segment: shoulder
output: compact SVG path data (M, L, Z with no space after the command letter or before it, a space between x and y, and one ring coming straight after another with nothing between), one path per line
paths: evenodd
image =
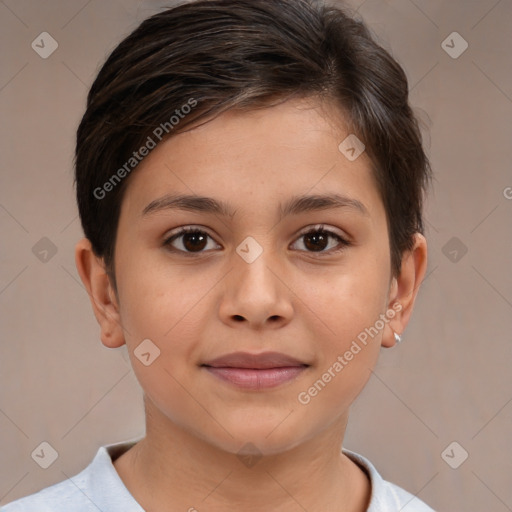
M91 463L79 473L60 482L27 496L14 501L0 508L0 512L68 512L76 510L83 512L97 512L101 510L112 512L143 512L143 510L133 498L124 485L112 464L112 457L125 451L135 443L133 440L100 447Z
M0 508L0 512L61 512L74 510L78 510L86 512L92 511L97 512L98 510L87 498L83 489L87 489L86 479L87 473L87 469L68 479L45 488L40 491L14 501Z
M402 512L435 512L433 509L417 497L396 485L383 479L371 462L366 458L361 455L343 448L343 453L361 467L363 468L370 478L372 491L370 503L367 512L395 512L399 510Z
M435 512L432 508L415 496L402 488L390 482L384 481L385 491L382 498L396 505L401 512ZM389 508L390 512L393 509Z

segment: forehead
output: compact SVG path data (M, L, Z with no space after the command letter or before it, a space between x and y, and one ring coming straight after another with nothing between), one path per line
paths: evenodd
M136 168L127 187L123 208L134 208L141 212L152 202L167 193L174 192L191 195L212 196L228 201L243 211L256 211L272 202L282 203L285 197L307 194L339 193L367 205L370 211L373 202L380 200L371 169L371 162L364 152L352 162L338 147L351 134L342 113L331 106L312 100L290 100L276 106L250 111L229 110L208 122L164 140Z

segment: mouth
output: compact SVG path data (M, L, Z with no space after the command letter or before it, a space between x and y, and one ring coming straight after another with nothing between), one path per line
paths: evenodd
M235 352L212 360L202 364L201 367L217 378L241 388L256 390L273 388L295 379L307 369L310 365L284 354L273 352L268 352L260 354L253 354L242 352Z

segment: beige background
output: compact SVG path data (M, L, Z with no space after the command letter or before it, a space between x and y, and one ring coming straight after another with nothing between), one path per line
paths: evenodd
M411 99L431 134L425 140L437 178L427 208L430 259L428 275L402 346L385 351L367 387L354 406L345 446L368 456L384 477L415 493L439 511L512 511L512 388L511 384L512 220L512 117L512 3L508 0L428 0L352 0L348 3L365 19L406 70L412 88ZM80 284L74 265L73 246L81 235L72 185L72 160L75 130L83 111L87 89L108 52L143 19L170 2L75 0L1 0L0 5L0 85L1 151L0 217L1 233L0 308L2 332L0 352L0 505L76 474L89 463L99 446L144 434L141 393L123 349L109 350L101 345L87 295ZM36 464L30 454L42 441L50 442L60 456L46 471ZM48 31L60 46L48 59L42 59L30 46L42 31ZM458 469L452 469L440 455L455 440L470 454ZM449 57L440 44L455 30L470 44L458 58ZM463 449L456 447L447 460L458 462ZM50 251L42 262L41 247ZM460 43L447 41L458 51Z

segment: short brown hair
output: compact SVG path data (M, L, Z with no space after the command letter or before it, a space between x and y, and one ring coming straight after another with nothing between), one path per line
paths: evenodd
M112 270L120 207L130 172L138 164L133 155L158 133L169 137L196 123L230 109L256 109L293 96L318 97L334 102L346 112L351 129L365 144L386 212L389 229L392 270L396 276L400 271L402 251L412 248L414 232L423 232L422 211L423 196L430 177L430 166L422 146L421 133L408 101L408 84L404 71L391 55L374 40L365 24L348 14L343 8L309 0L198 0L168 9L147 19L117 46L103 65L88 94L86 111L77 131L75 162L76 195L83 229L97 255L103 257L108 269Z

